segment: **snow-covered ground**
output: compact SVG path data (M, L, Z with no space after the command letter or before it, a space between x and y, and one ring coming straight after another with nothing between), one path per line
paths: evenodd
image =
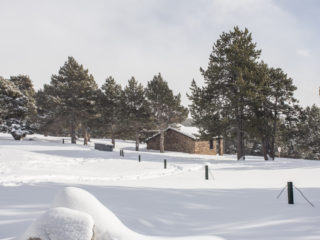
M217 156L209 156L170 152L162 154L155 151L148 151L143 144L139 152L134 151L134 142L117 140L115 152L102 152L93 149L93 142L110 143L110 140L93 139L91 145L87 146L70 144L69 140L62 144L62 138L36 135L30 136L23 141L14 141L10 135L0 134L0 240L11 239L21 235L36 218L49 209L56 194L68 185L82 188L91 193L116 215L130 229L141 234L157 236L178 237L201 235L217 236L227 239L320 239L320 161L315 161L288 159L277 159L273 162L265 162L261 157L247 157L246 161L236 161L233 155ZM298 191L295 191L295 205L287 205L285 191L278 200L276 197L288 181L292 181L316 207L311 207L301 196ZM205 180L204 165L209 165L210 173L209 180ZM163 159L167 159L168 165L167 169L163 169ZM119 149L124 149L124 157L120 157ZM139 154L142 161L138 162Z

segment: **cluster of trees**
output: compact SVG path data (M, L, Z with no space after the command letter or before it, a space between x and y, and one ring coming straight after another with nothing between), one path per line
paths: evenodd
M260 59L261 52L253 41L251 33L246 29L242 30L235 26L231 31L222 33L214 45L210 55L208 67L200 70L204 78L204 84L198 87L194 80L191 85L191 92L188 96L191 102L189 108L194 124L200 129L201 137L208 140L216 136L223 136L225 140L225 152L230 153L236 152L238 159L245 159L246 154L262 154L266 160L274 159L281 146L281 156L320 159L320 109L316 106L302 108L294 97L295 87L292 80L282 69L270 67ZM86 145L91 136L100 137L110 137L115 146L115 138L136 139L136 150L138 150L141 137L160 131L160 151L164 152L164 131L170 125L181 122L187 118L188 110L181 105L180 94L175 96L159 72L145 87L133 77L129 80L124 88L115 81L110 75L100 89L96 83L93 76L72 57L69 57L56 75L52 75L51 82L35 93L30 77L22 75L11 77L7 79L0 77L0 132L10 132L17 141L26 135L35 131L45 134L60 135L70 135L72 143L76 143L77 137L82 136Z
M215 43L209 58L208 68L200 70L204 78L204 84L200 87L193 81L191 85L191 94L187 96L191 99L190 111L194 122L200 129L203 138L210 138L221 134L226 140L226 152L236 152L238 160L244 160L248 149L251 154L256 151L263 155L266 160L274 159L277 151L276 147L281 147L283 152L286 156L319 158L320 133L319 128L319 109L315 106L302 109L293 95L296 88L292 81L282 69L269 67L266 63L260 60L261 50L257 49L256 44L252 40L252 34L246 29L242 30L236 27L228 32L223 32Z
M52 75L51 82L37 92L34 91L31 81L27 76L12 77L7 80L0 78L1 90L0 96L1 106L1 115L2 131L11 132L15 139L20 139L32 131L31 125L36 126L38 132L45 134L62 135L70 135L72 143L76 143L77 137L82 136L86 145L90 139L90 135L105 137L111 137L114 146L116 137L136 140L136 149L138 151L141 133L160 132L163 137L164 130L170 125L181 122L187 118L188 110L181 105L180 94L174 95L168 84L162 77L160 73L153 78L145 87L133 77L128 82L124 89L111 77L107 78L100 89L96 83L92 75L71 56L56 75ZM164 152L164 137L160 143L160 151Z

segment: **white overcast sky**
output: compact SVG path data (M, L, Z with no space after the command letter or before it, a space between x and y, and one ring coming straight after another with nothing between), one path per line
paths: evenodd
M133 76L145 85L160 71L175 93L181 93L184 106L190 104L186 96L193 78L201 85L203 80L199 72L200 67L206 67L213 44L223 31L228 31L237 25L242 28L246 27L252 32L254 40L262 51L261 59L273 67L280 67L291 77L298 88L296 96L302 105L320 104L318 89L320 85L320 1L314 0L192 0L116 0L112 1L86 0L27 0L0 0L0 75L4 77L25 73L31 77L36 89L42 88L44 83L49 83L51 75L57 73L69 56L73 56L77 61L85 66L101 86L107 76L111 75L124 86L129 78Z

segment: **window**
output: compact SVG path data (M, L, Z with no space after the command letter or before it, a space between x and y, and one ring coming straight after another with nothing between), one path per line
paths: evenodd
M210 148L211 149L213 149L213 142L212 138L209 142Z

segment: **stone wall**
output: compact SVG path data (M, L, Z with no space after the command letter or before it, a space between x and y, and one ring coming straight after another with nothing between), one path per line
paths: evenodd
M152 138L146 142L147 144L147 149L156 150L160 150L160 134Z
M164 148L168 151L173 151L190 153L194 153L195 151L195 140L171 129L169 129L165 132ZM160 148L160 134L147 141L147 149L159 150Z
M199 140L195 142L195 153L198 154L217 155L215 154L217 153L216 146L216 140L213 140L213 149L210 149L210 141L201 141Z

